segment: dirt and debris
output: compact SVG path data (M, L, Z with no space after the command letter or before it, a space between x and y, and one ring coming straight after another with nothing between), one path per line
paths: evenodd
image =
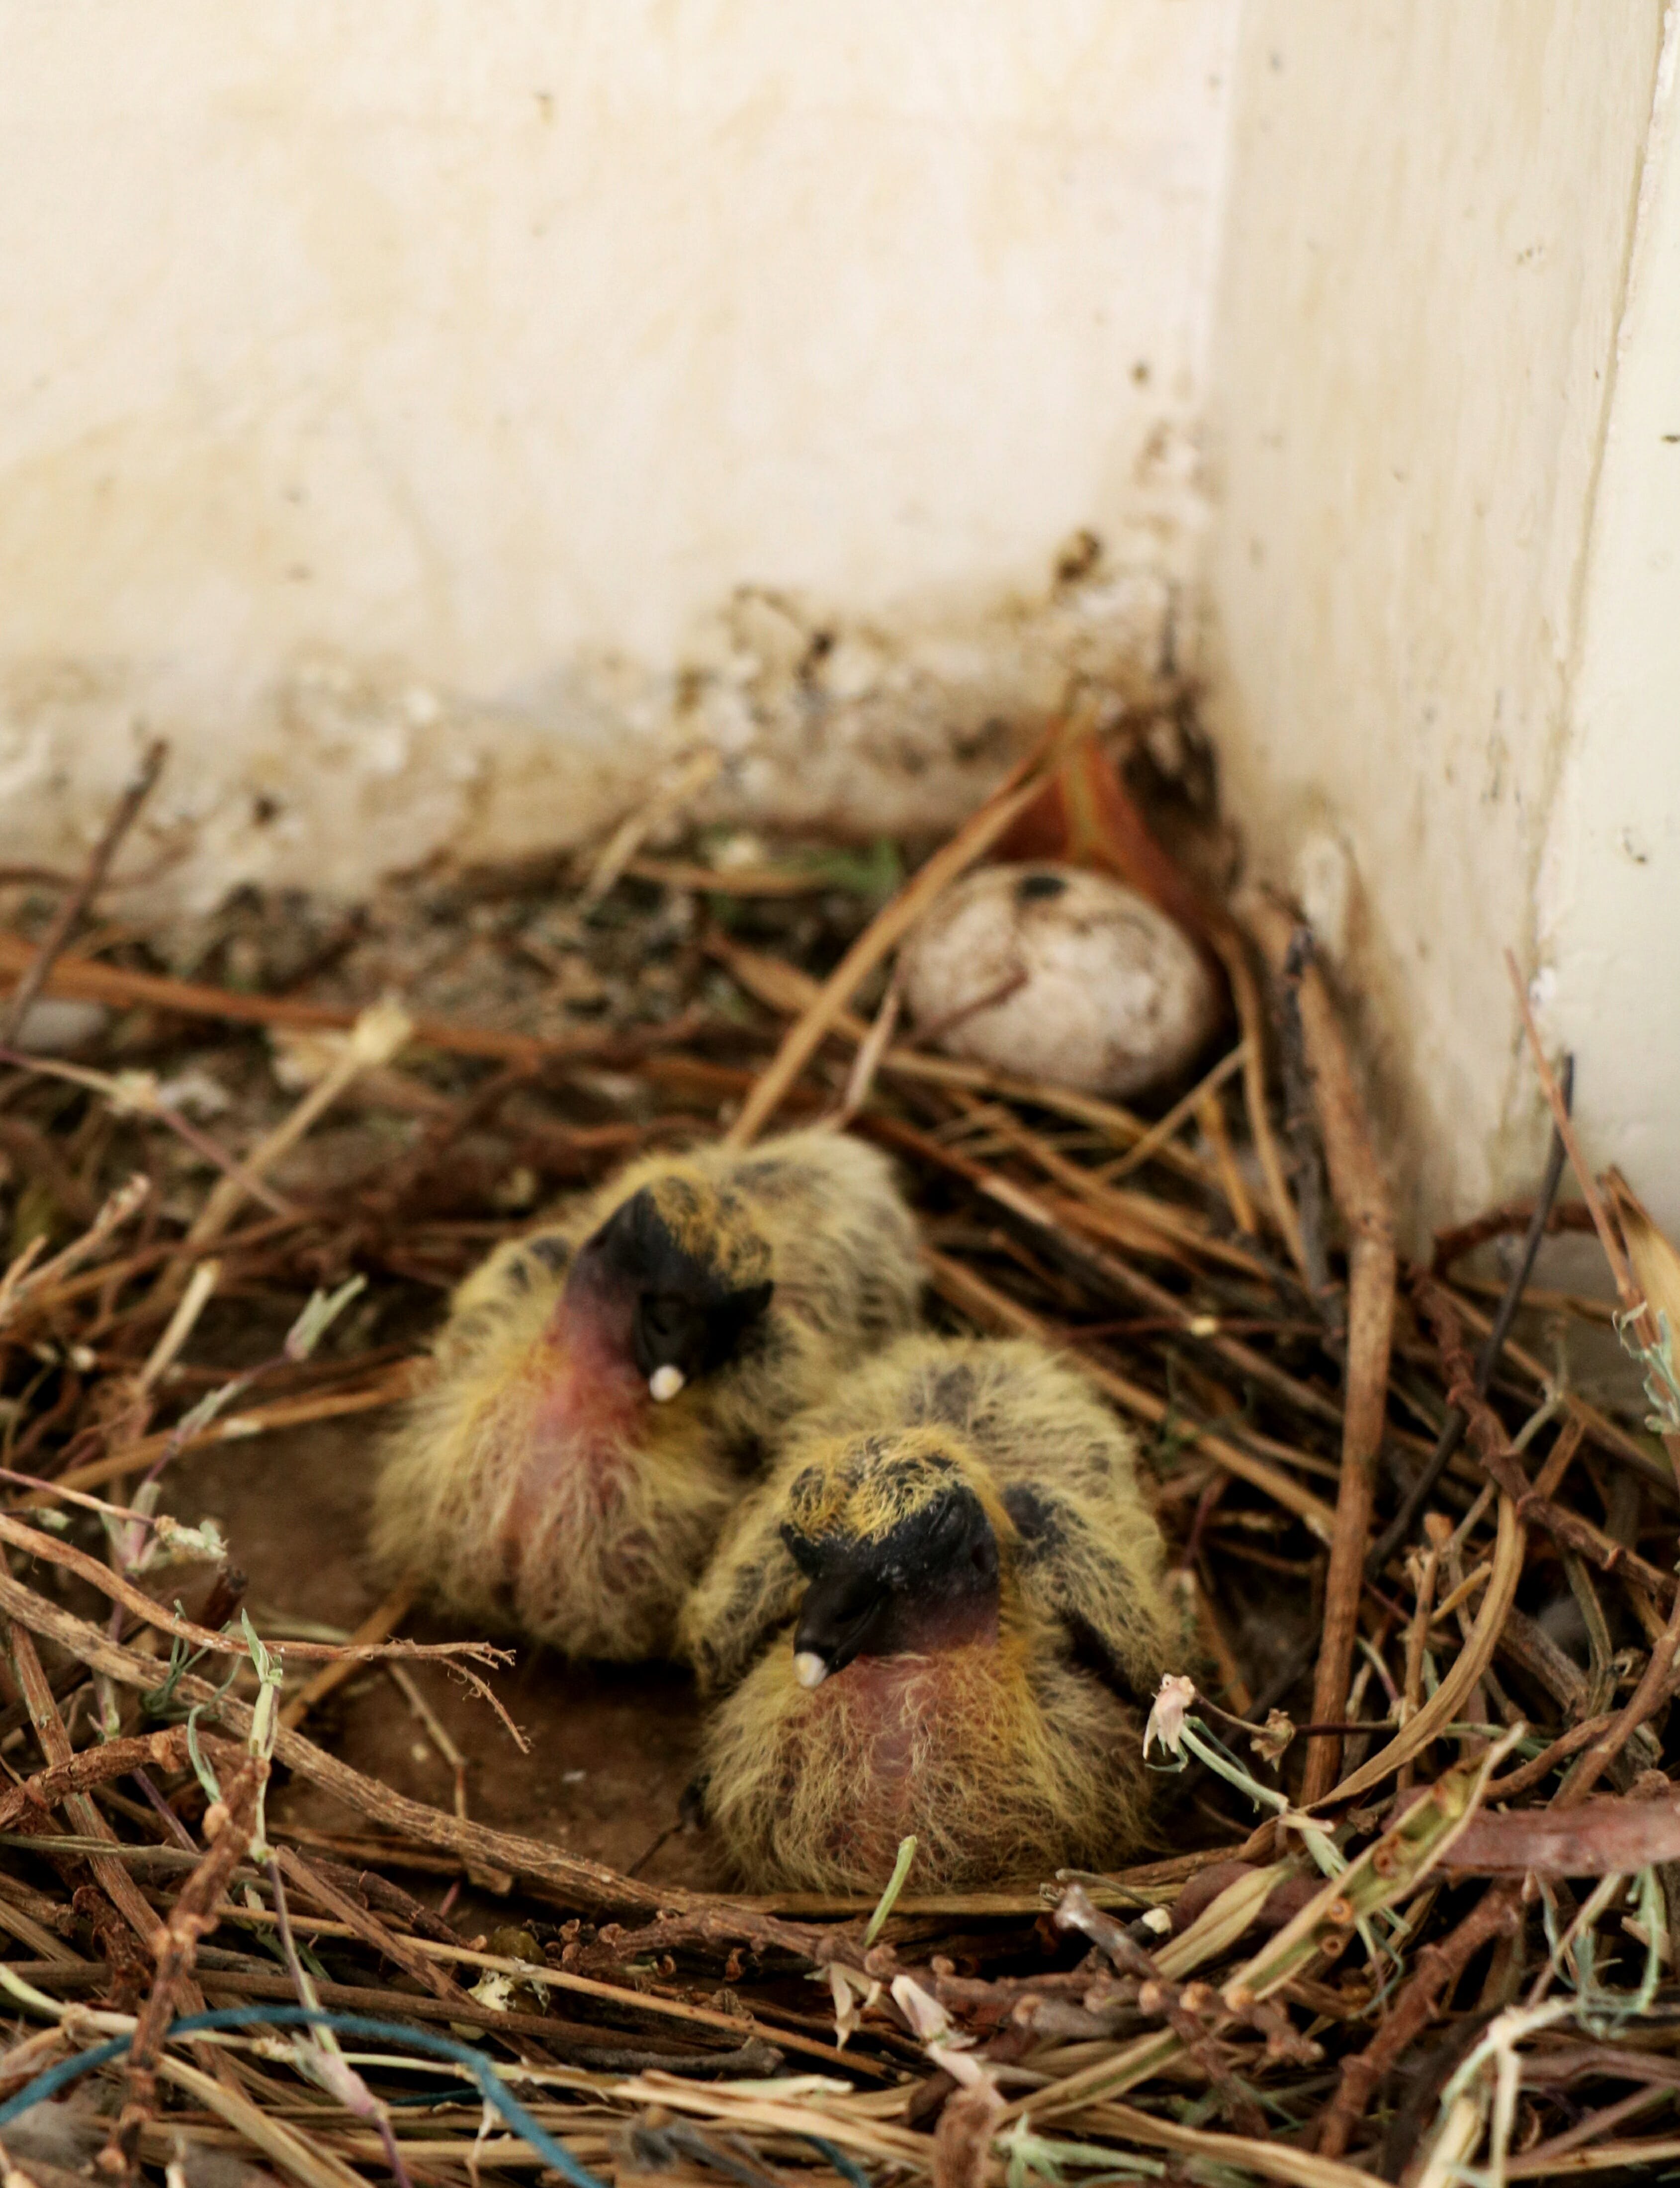
M194 922L108 918L99 895L143 782L76 883L0 884L0 1469L1 1760L0 1983L16 2016L0 2072L0 2140L42 2072L88 2055L73 2131L10 2148L47 2188L91 2162L112 2177L228 2155L307 2182L629 2176L1052 2182L1084 2172L1324 2187L1478 2162L1504 2180L1669 2163L1680 1905L1675 1543L1680 1408L1666 1301L1678 1264L1626 1181L1581 1170L1562 1085L1536 1051L1559 1129L1539 1193L1441 1238L1429 1269L1400 1253L1329 979L1288 906L1228 898L1232 849L1202 772L1163 776L1163 751L1201 748L1180 692L1114 721L1099 708L1047 736L953 840L848 849L697 830L492 873L428 868L352 908L248 894ZM416 1381L447 1291L499 1240L643 1148L828 1115L896 1154L923 1222L933 1317L1068 1348L1137 1433L1183 1610L1182 1652L1155 1712L1159 1842L1113 1876L1019 1877L938 1902L918 1894L912 1853L880 1903L738 1897L685 1800L698 1728L692 1687L675 1667L575 1667L516 1642L510 1662L372 1582L363 1554L375 1440ZM1227 987L1219 1034L1147 1113L920 1046L892 1018L893 950L942 889L984 855L1070 858L1124 879L1189 928ZM1564 1227L1601 1240L1615 1300L1531 1282L1533 1243Z

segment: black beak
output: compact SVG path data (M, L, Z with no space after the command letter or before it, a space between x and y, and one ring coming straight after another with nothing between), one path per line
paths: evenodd
M813 1689L863 1653L887 1600L885 1593L877 1580L854 1571L814 1578L807 1588L794 1638L795 1672L801 1685Z

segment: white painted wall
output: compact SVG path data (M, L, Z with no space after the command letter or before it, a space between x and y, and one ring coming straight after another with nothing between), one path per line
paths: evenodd
M1195 437L1234 0L1039 0L1029 9L951 0L553 0L487 10L465 0L303 0L281 9L157 0L140 26L95 0L15 0L0 62L0 852L64 853L94 824L144 720L177 747L160 810L193 819L175 887L201 900L245 877L353 888L446 842L479 853L572 837L643 788L659 755L698 730L725 745L737 798L797 813L938 823L998 760L988 717L1057 697L1069 652L1107 668L1153 662L1193 544ZM1110 583L1046 601L1057 546L1087 524L1110 545ZM794 674L819 626L846 640L803 681ZM742 585L792 598L734 603Z
M1675 111L1680 25L1672 19L1648 158L1587 563L1581 651L1573 683L1566 750L1539 882L1536 990L1549 1032L1580 1055L1582 1118L1595 1161L1618 1163L1680 1232L1680 116Z
M1238 59L1210 430L1216 517L1207 595L1215 730L1227 763L1227 791L1261 868L1325 897L1339 846L1354 878L1342 970L1361 1011L1383 1118L1418 1222L1462 1211L1531 1175L1542 1129L1502 952L1537 963L1542 856L1553 844L1543 949L1553 965L1554 1024L1579 1039L1582 1116L1595 1150L1640 1149L1636 1176L1680 1215L1680 1150L1661 1150L1655 1121L1674 1105L1680 985L1655 973L1635 1001L1638 932L1660 953L1680 907L1673 763L1680 710L1672 575L1646 566L1672 544L1680 460L1659 475L1658 422L1680 431L1674 400L1680 284L1653 234L1639 389L1615 376L1616 349L1664 19L1660 0L1248 0ZM1630 866L1616 831L1636 824L1651 864Z

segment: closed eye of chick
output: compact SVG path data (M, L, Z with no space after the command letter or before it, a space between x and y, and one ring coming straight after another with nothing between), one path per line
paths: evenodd
M918 1886L937 1891L1113 1863L1138 1842L1147 1802L1138 1703L1153 1691L1169 1653L1159 1534L1136 1486L1132 1440L1078 1374L1031 1344L907 1337L792 1428L777 1469L741 1507L684 1616L683 1638L704 1689L723 1693L708 1726L701 1761L707 1810L742 1882L752 1889L878 1890L905 1834L916 1835Z
M375 1493L373 1552L384 1571L412 1577L467 1620L525 1631L572 1656L633 1659L669 1653L677 1610L770 1440L786 1419L910 1325L920 1286L914 1226L882 1155L841 1135L808 1131L741 1152L717 1148L635 1164L587 1202L574 1219L501 1246L459 1289L437 1346L437 1375L387 1445Z

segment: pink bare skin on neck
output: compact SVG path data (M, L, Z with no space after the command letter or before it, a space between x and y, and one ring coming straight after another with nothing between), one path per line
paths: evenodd
M629 1304L600 1287L586 1287L579 1298L569 1286L538 1342L532 1372L540 1385L524 1425L528 1441L503 1529L502 1548L510 1574L514 1574L544 1511L566 1487L588 1481L588 1501L602 1510L612 1499L613 1480L627 1454L636 1446L652 1400L630 1354Z
M900 1646L891 1655L860 1655L816 1688L811 1700L819 1706L865 1707L878 1717L871 1757L871 1769L884 1784L903 1779L910 1772L915 1717L927 1712L930 1684L939 1681L941 1660L957 1649L995 1649L1000 1635L998 1603L994 1593L929 1604L899 1621ZM907 1707L907 1690L913 1683L917 1691L916 1710Z

